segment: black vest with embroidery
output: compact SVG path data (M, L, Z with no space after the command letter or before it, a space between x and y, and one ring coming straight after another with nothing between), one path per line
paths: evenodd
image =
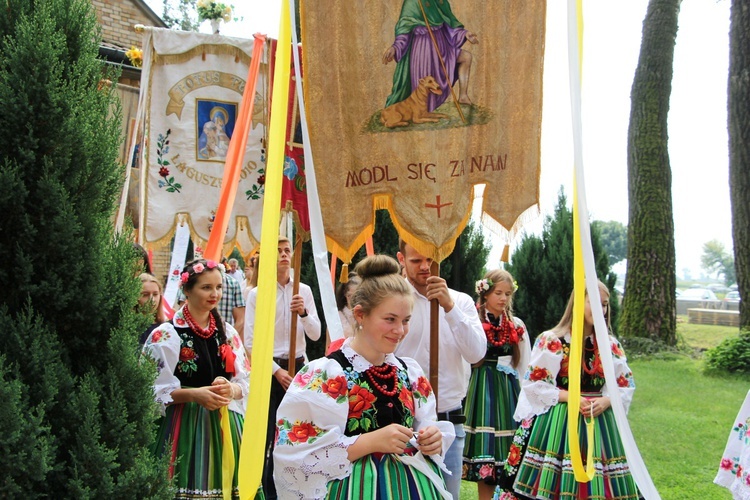
M414 419L413 413L415 403L405 366L400 359L397 369L397 392L392 396L387 396L374 387L364 372L357 372L342 351L338 350L327 356L341 365L344 370L348 383L349 414L345 434L351 436L373 431L393 423L397 423L412 428ZM386 390L390 391L394 387L387 385Z

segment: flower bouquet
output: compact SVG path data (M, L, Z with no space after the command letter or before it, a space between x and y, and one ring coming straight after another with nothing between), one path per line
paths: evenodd
M198 15L200 21L206 20L210 20L214 33L218 33L218 26L221 21L228 22L232 20L232 16L233 6L214 0L198 0L196 4Z

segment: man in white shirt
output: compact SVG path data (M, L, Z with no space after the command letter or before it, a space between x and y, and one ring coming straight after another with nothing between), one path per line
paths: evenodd
M414 307L409 325L409 332L395 351L396 355L414 358L429 377L430 351L430 300L435 299L439 302L439 369L437 402L438 420L447 420L453 422L457 437L446 454L445 463L453 475L445 477L447 488L455 498L459 498L462 472L462 458L465 436L462 403L468 389L472 364L482 360L486 351L486 338L473 300L466 294L448 288L444 279L430 274L430 268L433 260L420 254L412 247L401 240L397 257L405 272L407 279L414 289Z
M238 259L232 258L228 260L229 268L226 272L235 279L240 285L245 281L245 276L243 270L239 268L239 264Z
M292 379L288 371L292 312L297 312L296 345L295 373L307 362L305 335L314 341L321 337L321 323L318 316L311 289L307 284L299 283L299 294L293 295L293 283L290 276L292 250L290 241L284 237L278 239L277 256L277 294L273 357L273 375L270 396L266 449L266 458L262 481L266 499L271 500L277 498L273 480L273 461L272 456L276 429L275 425L277 409ZM245 346L250 353L253 343L258 287L249 292L245 312Z

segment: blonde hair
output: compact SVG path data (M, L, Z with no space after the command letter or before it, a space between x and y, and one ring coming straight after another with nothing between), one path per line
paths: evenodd
M559 337L563 337L566 333L571 333L573 318L573 312L575 293L574 289L571 294L565 310L557 325L550 330L555 333ZM610 296L610 292L606 285L599 280L598 283L600 294L605 295L608 299ZM610 313L610 309L608 306L605 318L608 331L611 333ZM588 297L588 289L585 294L585 297Z
M484 278L493 284L489 289L479 294L477 302L480 319L484 323L486 316L486 296L493 292L498 283L504 282L509 284L512 292L509 298L503 313L507 315L509 321L515 325L512 307L512 302L515 291L515 284L513 276L507 271L503 269L495 269L486 272ZM520 361L521 351L519 343L512 344L511 364L515 369Z
M139 278L142 284L142 288L145 283L155 283L159 290L160 301L155 306L154 318L156 322L160 324L168 320L165 316L161 306L161 300L163 297L163 287L160 281L156 277L149 273L144 272L139 275Z
M515 281L512 275L507 271L503 269L496 269L485 272L484 279L486 279L493 284L489 289L479 294L477 301L480 313L480 318L485 318L485 312L486 296L490 294L494 290L498 283L504 282L511 286L512 293L507 303L505 311L511 320L513 317L513 308L512 310L513 297L515 294Z
M397 261L390 256L382 255L374 255L365 258L357 264L354 270L361 281L357 287L352 297L352 306L359 305L365 314L368 314L382 303L387 298L398 294L407 298L413 307L413 294L410 286L400 273L400 267Z

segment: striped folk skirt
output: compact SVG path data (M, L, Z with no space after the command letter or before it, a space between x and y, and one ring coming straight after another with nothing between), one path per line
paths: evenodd
M496 369L496 362L487 362L473 369L469 386L464 410L467 420L464 426L466 437L463 453L463 464L462 479L470 481L485 481L494 485L502 475L502 471L516 429L518 425L513 419L520 388L517 378Z
M222 439L220 411L209 411L196 403L173 404L166 408L166 416L160 419L155 449L159 456L170 454L170 477L175 477L176 494L174 499L223 499L222 480ZM240 499L237 484L237 474L239 462L239 453L244 420L243 415L229 410L229 416L234 456L234 475L232 483L232 498ZM263 499L262 489L255 499Z
M527 448L520 464L514 485L514 490L524 496L542 499L638 499L639 495L637 487L631 475L613 413L611 407L595 419L593 460L595 468L595 476L589 483L576 482L571 462L567 426L567 403L558 403L546 413L536 417L531 430ZM587 454L587 435L583 417L579 415L579 433L581 454L585 462Z
M408 499L415 500L422 499L437 500L441 498L440 492L426 475L410 466L406 465L390 454L374 453L361 458L352 463L351 474L345 479L329 481L327 500L336 500L352 499L363 500L397 500ZM427 457L426 464L439 477L444 488L444 480L441 470Z

